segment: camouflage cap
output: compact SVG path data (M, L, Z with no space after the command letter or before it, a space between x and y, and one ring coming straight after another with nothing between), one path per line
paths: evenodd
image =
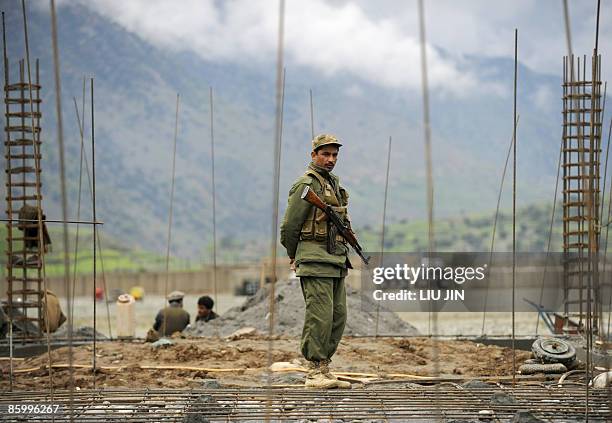
M332 144L333 145L337 145L338 147L342 146L342 145L335 136L328 134L323 134L316 136L312 141L312 151L314 151L323 146Z
M185 294L183 292L179 291L172 291L168 296L168 301L177 301L182 300Z

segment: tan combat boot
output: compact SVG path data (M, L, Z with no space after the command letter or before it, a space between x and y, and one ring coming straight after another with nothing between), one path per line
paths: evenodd
M322 374L327 378L336 381L336 387L345 389L350 388L351 388L351 384L350 382L338 380L338 378L331 373L329 369L329 365L332 361L330 359L326 359L321 361L319 366Z
M318 362L309 362L308 369L309 367L309 371L306 377L305 387L309 388L326 389L330 389L338 387L336 380L328 378L322 373L320 363Z

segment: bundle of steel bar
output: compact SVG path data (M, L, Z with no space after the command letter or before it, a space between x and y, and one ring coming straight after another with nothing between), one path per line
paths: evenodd
M56 391L53 398L55 421L67 421L71 418L82 421L186 421L191 416L210 421L262 421L266 415L273 421L290 421L304 419L382 419L386 421L430 421L437 412L445 419L476 419L486 416L502 420L511 419L518 412L528 412L541 419L572 421L583 418L586 411L583 388L575 386L554 387L539 385L495 386L473 389L451 384L441 384L437 388L412 385L399 389L355 389L348 391L324 391L296 389L227 389L205 390L81 390L74 393L72 409L68 409L68 391ZM10 405L51 405L49 392L29 392L26 401L22 392L6 393L0 400L3 411ZM611 409L606 390L592 392L588 412L590 421L609 421ZM433 401L435 394L443 398L440 410L435 410L436 405ZM39 421L50 417L39 414ZM30 413L27 417L36 420L36 415ZM14 417L4 414L1 418Z

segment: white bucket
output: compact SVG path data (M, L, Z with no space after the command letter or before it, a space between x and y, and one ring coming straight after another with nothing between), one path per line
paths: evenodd
M117 307L117 338L133 338L135 335L136 324L134 307L135 301L134 297L128 294L123 294L118 297L116 305Z

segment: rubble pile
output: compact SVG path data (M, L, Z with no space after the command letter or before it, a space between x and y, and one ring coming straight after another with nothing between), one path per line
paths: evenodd
M192 336L228 336L237 330L244 327L253 327L263 334L267 334L269 329L269 300L270 286L266 285L255 294L247 299L241 306L232 308L218 318L207 323L199 322L192 325L183 332ZM304 319L304 303L299 280L279 281L275 287L275 334L290 336L297 336L301 335ZM375 335L376 317L376 304L361 304L365 302L375 303L369 298L361 297L359 292L347 286L347 307L348 317L344 334L350 336ZM403 320L393 312L381 309L379 314L378 335L418 335L417 329Z

